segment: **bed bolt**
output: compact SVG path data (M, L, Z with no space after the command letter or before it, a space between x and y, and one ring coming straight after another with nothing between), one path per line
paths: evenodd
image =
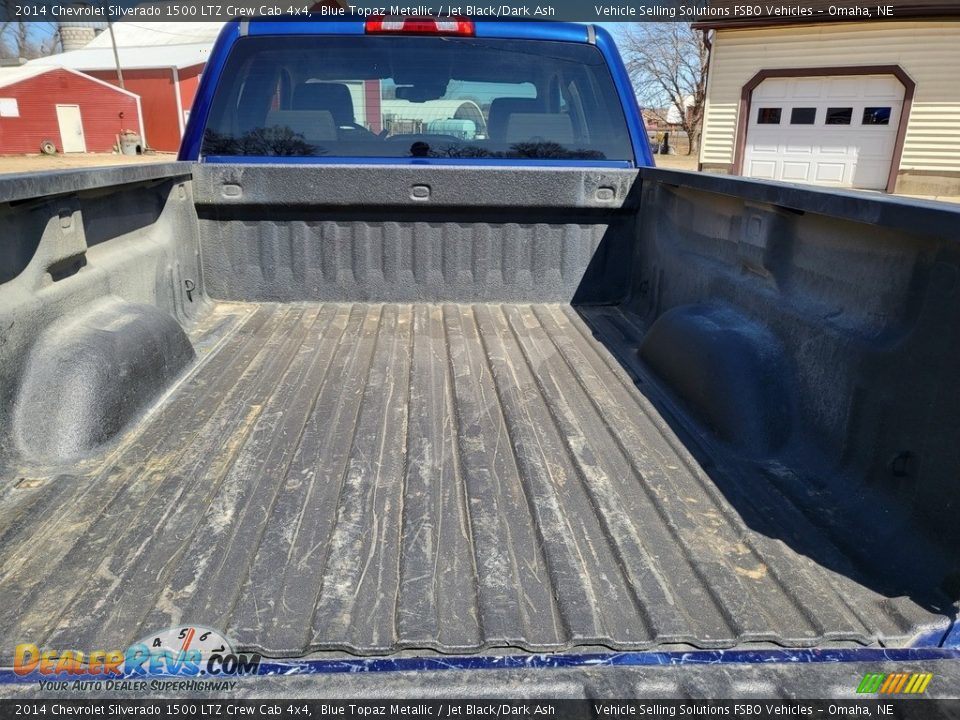
M916 457L914 453L907 451L902 451L893 458L891 462L891 470L894 477L908 477L913 476L914 472L915 459Z
M190 279L184 279L184 285L186 290L188 301L192 302L192 294L196 287L194 281Z

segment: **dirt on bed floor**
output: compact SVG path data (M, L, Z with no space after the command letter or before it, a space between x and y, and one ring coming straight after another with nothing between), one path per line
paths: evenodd
M407 651L476 652L499 647L549 652L593 645L626 650L679 644L725 649L764 641L797 648L847 642L902 647L924 630L945 628L948 618L907 598L883 595L852 579L855 561L801 515L799 500L786 501L768 477L739 471L720 491L603 343L625 348L632 327L615 310L591 308L592 329L573 307L556 304L296 304L221 304L198 332L199 363L107 457L64 472L20 471L29 479L0 496L0 624L4 637L35 637L54 647L125 647L154 628L190 621L227 630L240 647L283 658L324 650L376 655ZM812 555L828 554L845 573L831 571L774 538L778 524L808 536Z

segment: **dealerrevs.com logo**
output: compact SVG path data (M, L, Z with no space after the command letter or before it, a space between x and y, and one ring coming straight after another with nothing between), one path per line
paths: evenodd
M258 674L261 658L260 654L235 652L227 639L219 631L198 626L185 626L166 630L147 637L125 649L97 650L57 649L43 649L32 643L19 643L15 649L13 670L16 675L24 677L35 675L42 680L81 680L161 676L216 678Z

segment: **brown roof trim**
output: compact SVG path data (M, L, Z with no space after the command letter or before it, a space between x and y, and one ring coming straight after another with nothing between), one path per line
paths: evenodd
M881 0L881 4L892 4L894 8L894 16L864 18L866 17L839 15L831 16L816 12L812 15L793 17L773 16L704 18L691 23L694 29L705 30L765 28L774 27L788 27L797 25L818 24L845 22L863 23L878 22L890 22L921 19L953 19L960 16L960 3L922 3L897 7L895 2Z
M708 21L700 21L691 23L691 28L695 30L731 30L785 28L794 28L798 26L825 25L867 23L873 24L940 19L953 22L960 16L960 4L957 13L950 14L941 9L935 13L925 14L900 15L896 17L880 19L875 18L849 17L829 17L819 16L811 18L803 18L790 21L783 18L773 18L760 20L740 19Z
M768 78L846 75L894 75L904 87L904 96L886 188L886 192L890 193L894 191L900 165L908 120L917 83L898 65L866 65L864 66L833 66L806 68L763 69L754 75L742 88L738 111L735 140L735 148L732 174L742 175L753 90Z

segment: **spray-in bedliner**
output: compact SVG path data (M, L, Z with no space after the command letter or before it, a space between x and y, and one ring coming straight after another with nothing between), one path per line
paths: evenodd
M708 649L771 643L788 646L901 645L948 627L948 618L929 603L877 591L840 536L811 522L787 483L723 457L713 444L677 439L683 424L663 419L663 396L630 359L629 323L618 311L556 304L221 304L204 324L209 337L194 339L204 358L111 452L73 472L21 483L3 497L0 515L0 636L60 648L119 648L157 629L188 622L221 629L241 647L287 658L325 650L378 655L410 650L469 653L501 648L548 651L588 646L636 650L682 644ZM783 521L800 540L786 544L767 528ZM221 319L240 317L228 334ZM818 552L799 552L804 540Z

